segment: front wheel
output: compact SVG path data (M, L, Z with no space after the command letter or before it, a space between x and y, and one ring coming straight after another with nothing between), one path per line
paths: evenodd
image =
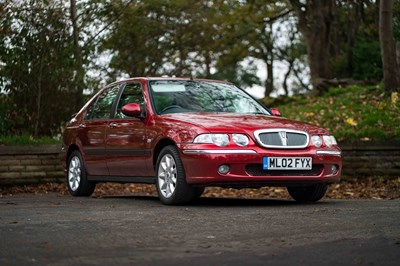
M180 157L179 152L175 146L170 145L163 148L160 153L157 160L156 167L157 178L156 179L157 192L162 203L169 205L173 205L182 204L186 203L192 200L195 196L195 189L186 183L186 177L183 165Z
M317 185L298 187L287 187L287 189L291 197L295 200L301 202L315 202L323 198L327 190L327 185L325 184L317 184Z
M87 180L87 176L85 167L83 161L82 157L79 151L76 150L71 153L68 162L67 183L68 189L71 195L76 196L90 196L94 192L96 184Z
M196 199L200 198L203 193L204 193L205 189L205 187L195 187L193 188L194 190L194 199Z

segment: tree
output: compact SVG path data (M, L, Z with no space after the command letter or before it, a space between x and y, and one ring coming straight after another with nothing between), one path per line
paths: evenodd
M276 25L282 20L286 19L290 11L285 3L281 1L268 1L250 0L248 1L235 1L235 4L222 2L219 9L225 10L221 27L221 31L223 36L218 47L223 49L223 51L218 59L218 69L223 69L241 61L261 61L265 63L267 75L264 85L266 98L275 90L274 81L274 64L277 59L278 49L276 44L277 40L277 34ZM238 69L239 73L243 69ZM252 83L251 85L258 83Z
M0 78L0 85L6 96L11 102L8 112L11 119L14 123L13 128L9 133L28 133L34 135L54 135L59 129L61 120L64 120L72 113L70 99L75 99L70 93L69 81L73 73L73 54L67 22L65 15L65 7L59 2L52 1L48 2L36 1L32 0L24 3L10 2L3 6L5 15L1 17L3 28L0 39L0 55L1 61Z
M382 64L380 52L378 27L379 23L379 4L372 0L342 0L336 1L337 9L332 36L331 49L332 77L336 79L346 79L350 81L354 78L354 83L359 82L375 83L380 81L383 77L382 70Z
M301 37L296 27L292 17L289 17L286 22L282 27L284 27L284 33L286 37L286 41L277 47L277 57L279 61L287 63L287 69L283 79L282 85L285 95L289 96L291 94L289 93L298 94L311 91L310 85L306 80L309 73L304 73L307 69L306 48ZM288 84L291 79L291 86L290 91ZM280 31L280 26L277 30Z
M382 59L383 66L384 82L385 90L388 92L400 91L400 71L398 63L396 60L396 51L394 42L393 37L393 26L392 22L393 14L393 0L381 0L380 3L379 29Z
M102 45L102 51L110 51L112 57L110 66L114 69L110 74L115 77L125 74L132 76L175 75L191 76L196 66L201 66L206 63L205 72L209 72L209 55L204 48L212 45L214 41L207 39L209 45L205 44L205 39L213 35L205 32L205 28L201 27L202 23L207 24L206 7L204 1L166 1L161 3L157 1L136 1L131 3L124 9L123 14L114 25ZM123 3L115 2L110 8L107 18L108 22L114 20ZM209 27L208 31L213 30Z
M297 14L298 20L298 26L304 37L306 43L308 59L311 73L311 79L314 89L317 93L321 93L324 88L320 86L321 79L332 79L332 69L330 60L331 56L330 52L332 36L331 34L335 17L336 7L336 0L323 0L317 1L309 0L305 1L295 0L290 0L291 5Z
M102 20L104 7L108 5L108 0L90 0L80 1L70 0L69 5L64 1L55 0L43 1L30 0L28 1L6 1L0 3L1 20L0 41L0 84L1 92L5 92L3 99L8 106L6 114L8 129L2 130L2 134L12 134L53 135L58 133L62 124L69 119L72 114L81 108L85 97L84 90L93 90L94 83L87 74L88 67L93 67L90 61L94 61L94 53L103 32L107 30L107 24Z

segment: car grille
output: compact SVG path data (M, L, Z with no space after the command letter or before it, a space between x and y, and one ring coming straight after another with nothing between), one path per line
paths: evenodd
M276 129L272 130L258 130L253 133L258 143L264 147L268 148L289 149L303 148L307 147L309 141L309 137L307 133L302 131L289 130L283 129Z
M311 170L264 170L262 164L248 164L245 169L248 174L252 176L319 176L321 173L323 169L323 165L313 165Z

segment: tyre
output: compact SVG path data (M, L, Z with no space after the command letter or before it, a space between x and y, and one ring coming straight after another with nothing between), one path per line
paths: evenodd
M160 153L157 160L156 167L156 175L157 173L156 183L157 191L161 202L167 205L172 205L183 204L188 202L192 200L195 196L195 189L186 183L186 177L183 165L180 157L179 152L175 146L170 145L163 148Z
M287 187L287 189L291 197L295 200L301 202L315 202L323 198L327 190L327 185L325 184L318 184L316 185L300 187Z
M96 184L87 180L87 175L83 160L81 155L79 151L75 150L71 154L68 161L67 183L68 189L70 194L74 196L90 196L94 192Z
M194 190L194 199L200 198L204 191L205 191L205 187L195 187L193 188Z

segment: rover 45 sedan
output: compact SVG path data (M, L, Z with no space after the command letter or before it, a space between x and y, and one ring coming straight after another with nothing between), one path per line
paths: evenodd
M266 108L244 91L229 82L203 79L179 78L133 78L110 84L95 94L68 123L63 136L62 159L66 173L68 190L74 196L91 196L98 182L141 183L155 184L162 204L184 204L200 196L206 186L215 186L239 188L257 188L265 186L285 186L292 198L298 201L318 201L324 196L329 184L339 181L342 167L341 152L334 137L329 131L313 125L283 118L277 109Z

